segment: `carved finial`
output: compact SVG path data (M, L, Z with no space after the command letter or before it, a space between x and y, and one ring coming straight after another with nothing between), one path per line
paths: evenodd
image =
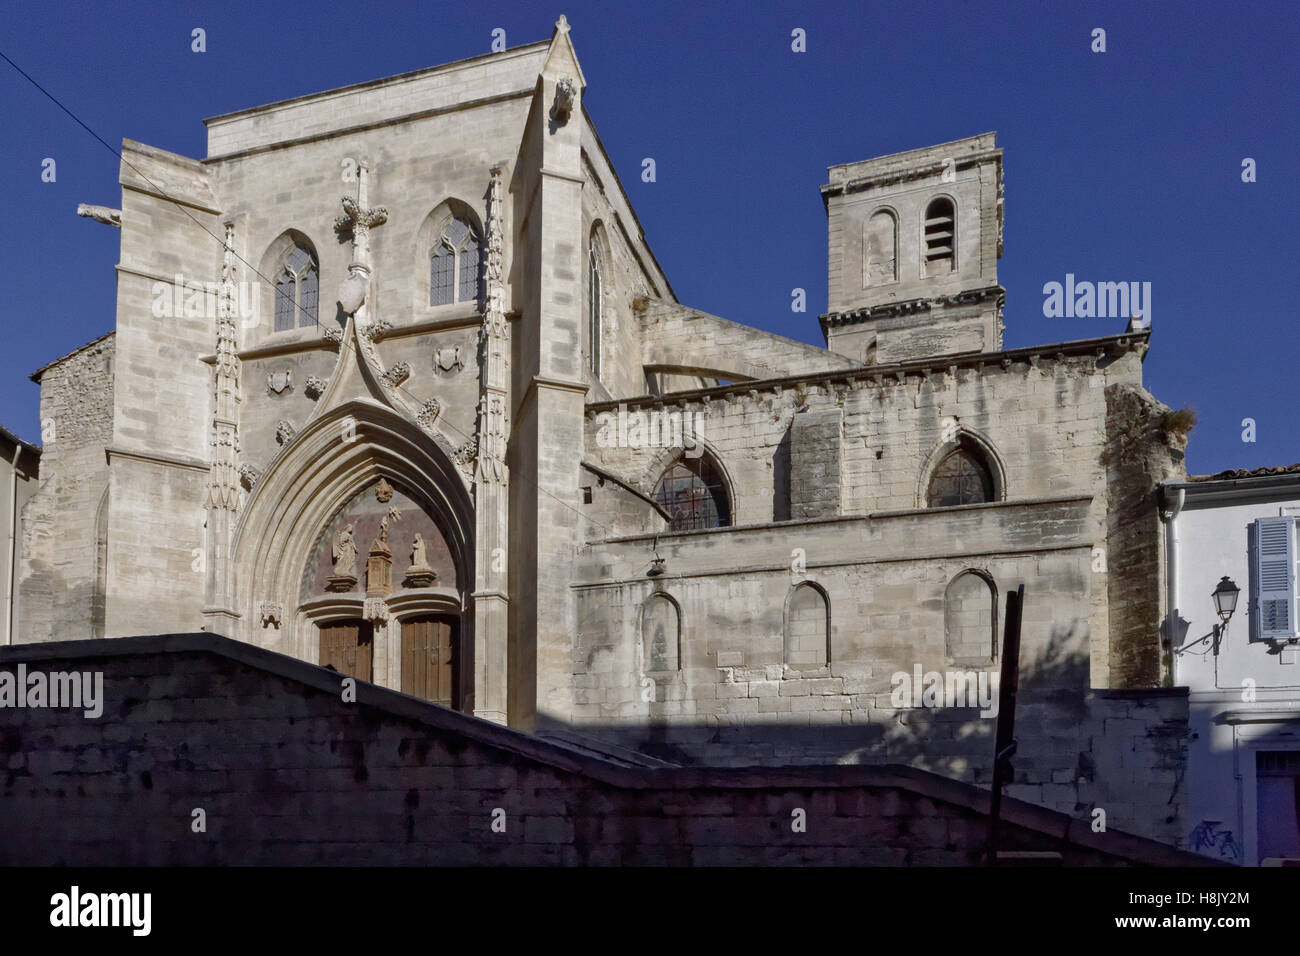
M555 29L557 33L563 35L568 34L570 30L570 26L565 15L561 14L555 25Z

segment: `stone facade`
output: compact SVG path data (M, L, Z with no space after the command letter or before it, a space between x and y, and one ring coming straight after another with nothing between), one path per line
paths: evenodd
M0 595L0 645L11 644L22 629L23 613L19 592L19 565L26 530L25 507L38 489L41 447L24 441L0 424Z
M1144 697L1162 682L1157 612L1142 595L1156 591L1154 484L1182 473L1182 437L1140 383L1149 331L1015 350L1002 350L1002 155L993 134L833 168L827 185L830 311L821 318L826 350L767 333L677 303L581 102L585 81L563 19L548 42L208 120L208 156L200 162L128 141L124 146L117 324L113 337L42 370L43 403L59 403L95 360L112 372L64 446L56 439L31 516L60 526L28 543L23 577L36 611L25 640L205 630L407 690L422 627L451 629L437 666L451 666L454 708L537 735L582 737L687 765L909 762L975 784L987 784L994 722L977 707L898 696L898 675L957 674L987 684L999 667L1003 593L1025 585L1021 743L1012 793L1081 818L1103 801L1114 826L1173 842L1180 831L1177 761L1186 701ZM332 571L325 549L385 484L401 495L392 533L419 527L444 565L436 583L410 576L396 548L388 594ZM1152 809L1149 783L1104 756L1114 746L1146 762L1170 808ZM209 307L160 308L177 285L210 285ZM703 528L683 525L681 511L707 502ZM344 633L348 661L327 657ZM366 506L369 536L384 512Z
M43 430L42 471L38 492L23 505L23 539L18 591L25 612L15 640L36 641L63 640L103 635L107 567L105 551L110 479L107 452L112 444L115 393L116 335L111 332L34 373L31 378L41 386L40 416Z

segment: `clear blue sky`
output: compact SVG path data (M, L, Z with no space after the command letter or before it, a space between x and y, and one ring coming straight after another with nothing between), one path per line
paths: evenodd
M1151 281L1153 341L1145 366L1146 386L1163 402L1199 413L1188 454L1192 473L1299 462L1296 308L1299 4L1125 0L1115 3L975 0L820 3L528 3L357 2L346 4L190 3L53 3L5 3L0 48L112 145L126 137L194 157L205 155L204 117L486 53L495 27L504 28L510 47L549 37L557 15L566 13L588 83L585 101L678 298L687 304L783 335L822 344L816 318L826 305L826 224L819 194L827 166L996 130L1005 153L1007 217L1000 281L1008 289L1006 346L1015 347L1117 333L1122 320L1044 318L1042 286L1071 272L1081 279ZM4 347L0 352L0 421L29 440L38 439L38 388L26 378L34 369L113 328L118 232L75 216L77 202L119 205L118 160L0 60L0 166L6 186ZM808 289L808 312L789 311L793 287ZM192 28L206 29L207 53L190 52ZM640 182L642 158L656 159L657 183ZM1107 53L1091 53L1091 30L1106 29ZM1240 181L1244 157L1257 160L1258 182ZM57 160L57 182L40 181L45 156ZM1243 418L1257 421L1257 443L1241 442ZM807 53L791 51L791 30L806 30Z

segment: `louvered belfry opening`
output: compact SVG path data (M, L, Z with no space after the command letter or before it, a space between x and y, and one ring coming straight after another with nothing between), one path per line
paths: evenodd
M458 628L455 616L434 614L405 619L401 625L402 656L401 665L402 692L448 707L456 707L460 698L456 670Z
M329 667L342 674L369 682L373 682L373 629L371 623L358 619L349 619L321 624L319 628L320 640L320 664L324 667Z
M955 211L952 201L945 197L938 197L927 206L925 217L925 276L935 276L953 272L955 265Z

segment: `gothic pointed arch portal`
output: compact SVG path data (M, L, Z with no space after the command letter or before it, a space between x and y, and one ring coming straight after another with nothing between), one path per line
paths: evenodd
M241 639L387 687L411 692L466 711L473 709L475 645L471 593L474 582L474 514L466 479L441 443L399 412L365 399L344 402L307 424L275 458L253 489L234 535L231 554L231 591ZM349 538L355 551L348 568ZM342 548L335 547L347 527Z

